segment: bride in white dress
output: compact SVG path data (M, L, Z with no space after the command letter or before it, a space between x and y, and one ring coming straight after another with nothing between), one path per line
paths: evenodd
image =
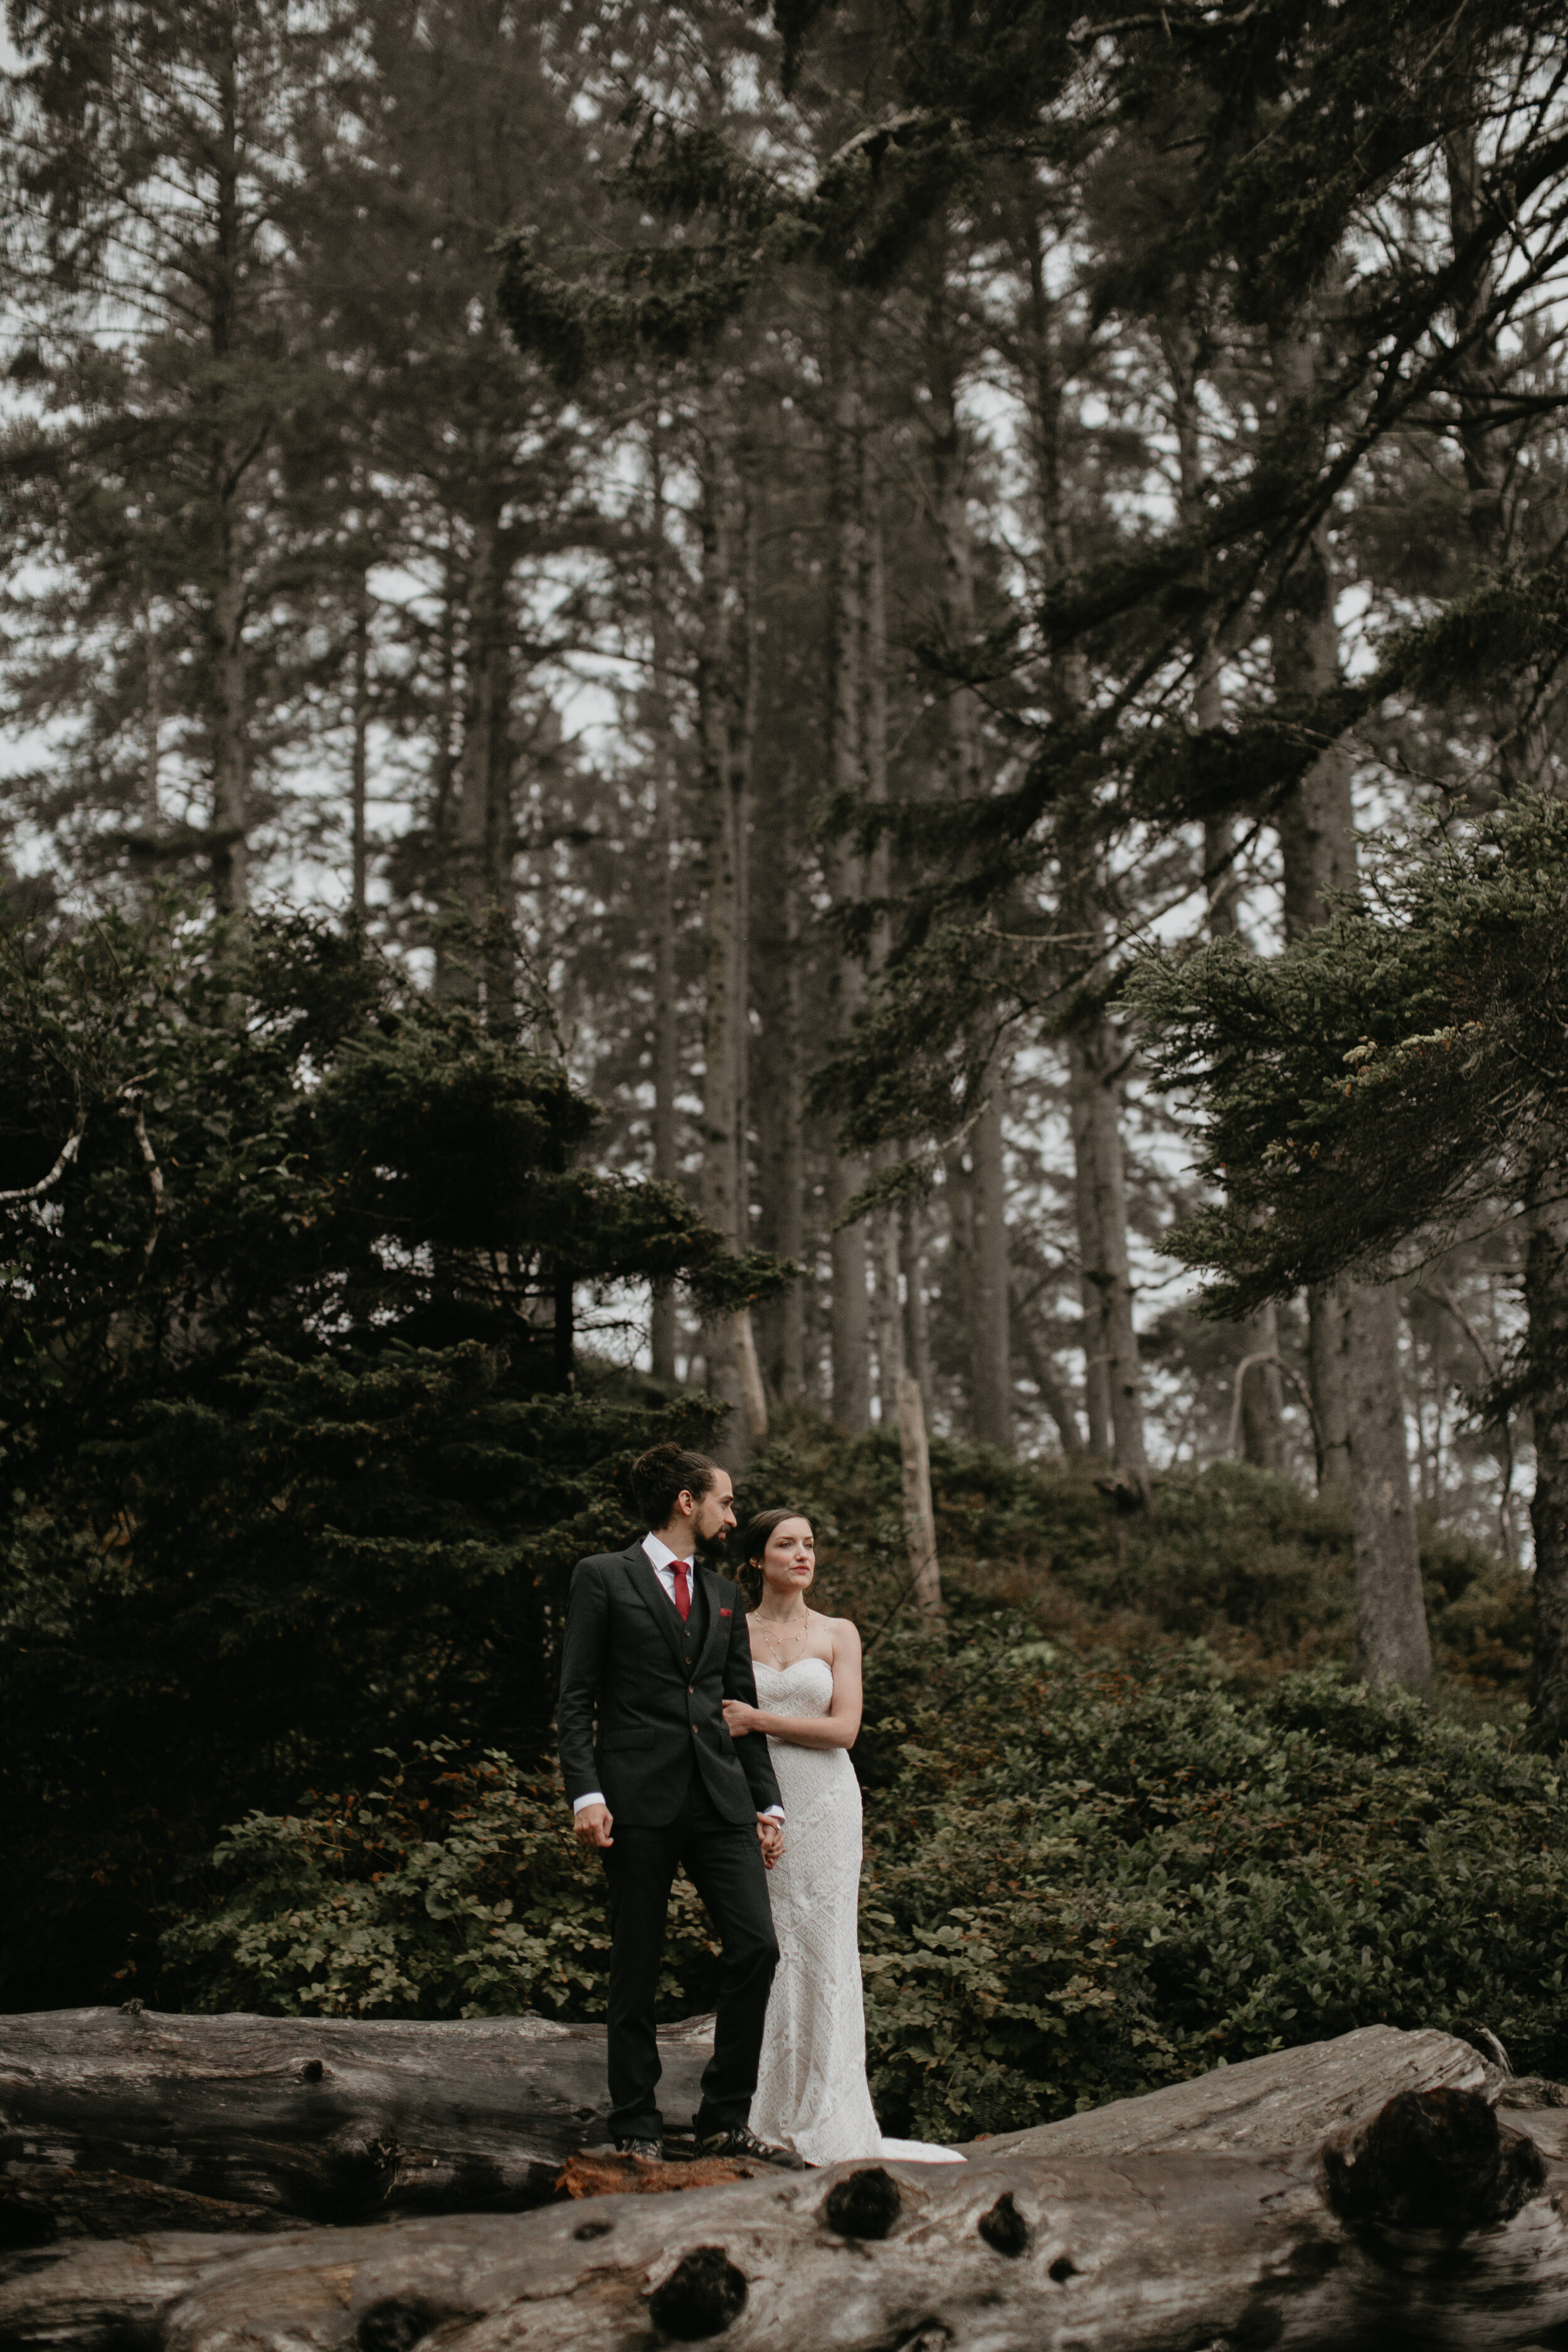
M815 1533L803 1514L773 1509L755 1517L741 1539L753 1587L760 1575L761 1593L748 1619L759 1706L727 1700L723 1711L731 1737L766 1736L784 1808L784 1847L768 1886L781 1956L769 2002L751 2127L761 2138L790 2146L815 2166L874 2156L933 2162L963 2160L948 2148L884 2137L879 2129L867 2083L862 1984L858 1942L858 1903L862 1849L862 1810L858 1783L848 1756L862 1719L861 1649L855 1625L810 1610L805 1598L815 1576Z

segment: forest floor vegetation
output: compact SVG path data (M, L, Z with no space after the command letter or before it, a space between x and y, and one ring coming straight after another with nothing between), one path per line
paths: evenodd
M868 1645L868 1724L855 1754L867 1798L868 1865L861 1910L871 2074L886 2127L951 2139L1043 2120L1269 2050L1381 2021L1411 2027L1481 2017L1522 2066L1561 2072L1568 2063L1568 1991L1557 1936L1568 1879L1561 1762L1518 1745L1530 1580L1476 1545L1436 1537L1425 1560L1444 1691L1435 1706L1350 1680L1350 1538L1334 1507L1239 1465L1163 1483L1153 1518L1124 1513L1079 1465L1021 1466L969 1447L934 1449L947 1611L941 1625L917 1617L905 1599L895 1451L800 1422L752 1465L747 1492L812 1499L825 1560L821 1603L857 1615ZM164 1963L192 2006L375 2016L602 2013L607 1951L598 1870L571 1843L552 1771L437 1739L414 1748L364 1790L314 1793L290 1815L254 1813L227 1832L163 1938ZM669 2017L711 2006L716 1957L694 1895L681 1883L672 1912L662 1997Z

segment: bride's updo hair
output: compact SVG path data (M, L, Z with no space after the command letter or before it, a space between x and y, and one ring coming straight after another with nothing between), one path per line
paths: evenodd
M740 1535L741 1565L735 1578L749 1608L760 1602L763 1586L761 1562L770 1538L778 1526L787 1519L801 1517L812 1524L810 1514L795 1506L772 1508L754 1514Z

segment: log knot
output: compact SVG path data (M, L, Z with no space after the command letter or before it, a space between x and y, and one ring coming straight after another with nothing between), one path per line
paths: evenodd
M1545 2188L1546 2173L1542 2158L1531 2139L1500 2126L1493 2109L1480 2093L1443 2088L1398 2094L1372 2120L1322 2151L1328 2202L1347 2226L1436 2230L1461 2234L1508 2221Z
M748 2293L748 2282L720 2246L699 2246L687 2254L650 2298L649 2310L656 2327L668 2337L683 2342L708 2339L725 2331L743 2311Z
M384 2297L368 2305L359 2318L355 2333L358 2352L407 2352L454 2314L454 2305L437 2304L419 2296Z
M822 2216L827 2227L840 2236L866 2240L879 2240L888 2237L901 2210L901 2196L898 2184L883 2168L874 2167L859 2169L836 2183L824 2201Z
M982 2239L997 2252L1010 2258L1021 2256L1027 2249L1030 2238L1029 2227L1017 2207L1012 2191L1005 2191L980 2219L977 2227Z

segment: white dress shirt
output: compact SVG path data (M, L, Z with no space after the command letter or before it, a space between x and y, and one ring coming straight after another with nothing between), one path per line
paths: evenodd
M675 1566L681 1559L668 1548L658 1535L650 1531L643 1539L642 1548L648 1558L659 1582L672 1606L676 1605ZM605 1803L602 1791L594 1790L577 1798L574 1804L574 1814L587 1806ZM784 1820L783 1805L773 1805L759 1817ZM694 1591L694 1572L689 1557L684 1563L689 1572L689 1591Z

